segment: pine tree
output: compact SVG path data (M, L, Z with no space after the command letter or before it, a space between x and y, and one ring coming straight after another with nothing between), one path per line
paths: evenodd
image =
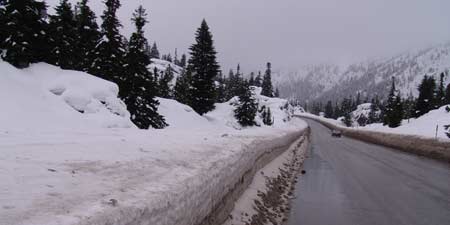
M93 56L93 52L100 40L100 34L98 25L96 21L96 17L94 13L87 4L89 0L82 0L77 4L76 9L77 14L75 15L76 21L76 30L77 34L76 43L76 59L77 63L75 67L77 71L78 70L87 72L94 60Z
M256 101L253 97L249 87L248 88L248 84L246 84L242 93L239 97L239 103L237 107L234 112L235 113L235 117L242 126L252 126L256 124L255 122L255 118L257 113L258 107L258 105Z
M191 107L198 113L202 115L214 109L215 108L214 104L216 99L216 90L214 81L219 72L219 66L216 60L216 52L213 43L212 35L205 20L203 20L201 26L197 31L196 36L196 43L190 47L191 55L187 69L187 73L191 75L191 98L189 102Z
M421 116L427 113L435 108L435 94L436 84L435 80L431 75L430 77L425 75L420 85L419 86L419 96L417 100L415 110L415 114L416 118Z
M180 65L179 66L183 68L185 68L187 63L187 58L185 54L182 54L180 61Z
M131 114L132 121L141 129L148 129L150 126L154 128L160 129L167 126L163 117L158 114L157 110L159 103L155 98L157 91L155 88L155 83L151 73L148 71L147 66L150 62L150 58L145 53L145 46L146 40L144 36L143 28L147 22L145 9L140 5L133 15L132 21L135 22L136 30L131 37L129 43L128 51L126 55L126 62L127 62L125 70L126 75L121 83L120 95L125 102Z
M174 78L174 75L172 67L169 65L162 76L159 80L159 86L158 84L160 97L165 98L171 98L172 96L171 90L170 83Z
M280 97L280 93L278 88L276 88L274 96L275 97L279 98Z
M450 104L450 83L448 86L447 84L446 93L446 104Z
M94 60L89 70L90 73L105 79L117 83L120 88L123 78L125 61L124 57L125 53L124 37L119 33L119 28L122 26L116 15L117 11L121 5L119 0L106 0L105 2L106 8L102 16L103 22L101 26L101 36L100 41L93 53Z
M227 80L222 74L220 71L218 78L216 79L217 83L217 87L216 85L217 91L217 100L215 100L219 103L222 103L227 101L227 90L226 86Z
M249 84L251 86L255 86L255 76L254 72L252 72L250 73Z
M178 77L177 76L176 83L174 89L174 98L179 102L188 105L190 105L191 93L191 80L192 78L184 69Z
M379 120L378 113L379 109L377 105L376 105L374 101L372 101L370 108L370 110L368 116L368 122L367 122L368 124L377 123Z
M401 99L400 94L396 94L397 91L395 85L395 80L393 76L392 81L392 85L391 90L389 94L387 104L385 107L385 111L383 120L383 124L393 128L400 126L403 118L403 108Z
M270 107L268 107L264 109L262 115L263 119L263 123L268 126L272 126L274 123L272 116L271 110Z
M445 105L446 101L446 95L445 91L444 80L445 75L446 74L442 73L440 75L440 80L439 85L436 92L436 97L435 102L436 100L435 107L436 108L440 108L440 107Z
M262 78L261 71L259 71L258 74L255 79L254 86L261 87L262 85Z
M271 78L271 63L267 63L267 68L263 79L262 86L262 90L261 94L268 97L273 97L273 88Z
M0 31L6 31L6 7L5 9L6 4L6 0L0 0ZM6 40L5 32L0 32L0 56L1 56L3 49L2 43Z
M18 68L27 68L31 63L35 63L48 60L49 54L49 48L48 25L44 19L46 12L46 7L45 2L40 2L33 0L11 0L7 1L3 1L4 6L3 11L4 15L2 25L0 25L2 28L2 37L0 45L4 50L1 58Z
M326 106L325 109L325 117L328 118L333 118L334 113L332 103L331 101L328 101Z
M59 66L63 69L75 69L78 59L76 58L77 42L76 38L78 35L76 31L76 24L74 12L72 10L72 5L66 0L61 0L59 5L55 8L56 14L51 16L50 17L49 29L53 40L51 52L50 63Z
M150 58L153 59L160 59L160 55L156 42L154 42L151 48L150 53Z

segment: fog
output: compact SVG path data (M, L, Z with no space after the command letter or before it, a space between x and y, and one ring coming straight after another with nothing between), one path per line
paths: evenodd
M123 0L119 15L124 25L123 34L127 37L133 30L130 18L133 11L140 3L148 10L150 23L146 29L147 38L158 43L161 53L173 52L177 47L179 53L186 52L194 40L194 33L203 18L207 20L213 34L219 61L225 71L240 63L244 71L262 69L268 60L277 68L294 69L304 64L321 63L333 63L343 65L375 57L390 56L412 48L419 48L450 41L450 0L277 0ZM99 17L104 9L101 0L91 0L90 4ZM53 7L58 0L46 0Z

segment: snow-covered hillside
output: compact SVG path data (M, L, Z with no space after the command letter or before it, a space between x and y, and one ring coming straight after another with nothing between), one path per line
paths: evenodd
M305 67L298 71L290 72L279 71L278 75L274 76L274 81L280 89L282 96L287 97L295 97L303 101L310 100L315 100L325 102L329 100L340 100L351 95L355 97L357 92L361 92L363 96L367 94L371 97L377 94L381 97L386 96L389 92L391 78L395 77L398 88L403 96L412 95L417 96L418 93L417 88L424 75L432 75L438 80L441 72L450 71L450 43L448 43L424 49L411 51L388 58L362 62L351 65L344 69L329 65L322 65ZM447 75L445 82L446 84L450 83L450 75Z
M82 72L64 70L44 63L34 64L29 69L19 70L4 62L0 62L0 102L2 107L0 111L0 197L2 204L0 208L0 224L31 225L114 224L129 224L130 220L138 218L149 224L180 224L180 220L188 224L206 216L217 200L210 197L215 195L219 199L225 194L224 189L239 181L240 176L261 154L288 142L307 126L303 121L289 118L294 109L286 106L286 100L261 96L256 88L255 97L261 104L272 109L275 122L273 127L264 126L241 129L232 114L235 107L232 101L216 105L216 110L204 116L197 115L190 107L168 99L160 99L159 111L171 126L163 130L139 130L131 122L125 104L117 98L118 90L117 85ZM196 209L193 213L185 208Z

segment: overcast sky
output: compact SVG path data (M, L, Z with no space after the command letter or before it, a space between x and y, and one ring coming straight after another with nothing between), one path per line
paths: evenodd
M213 33L220 64L227 70L239 63L246 72L264 67L266 61L271 61L276 68L294 69L302 64L321 63L329 63L344 64L361 61L369 58L394 55L411 48L416 48L450 41L450 0L444 0L122 0L122 7L119 14L124 26L123 34L127 36L134 30L129 19L133 10L141 3L148 11L150 23L147 28L147 37L152 41L156 41L162 53L171 52L176 48L185 53L194 40L194 34L202 19L206 19ZM99 17L103 9L102 0L90 0L90 4ZM51 6L60 0L46 0Z

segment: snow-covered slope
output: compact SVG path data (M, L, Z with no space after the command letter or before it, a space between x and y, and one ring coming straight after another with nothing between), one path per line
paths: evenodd
M448 105L432 111L418 118L417 119L413 118L409 120L403 120L401 126L396 128L390 128L381 124L371 124L364 127L362 129L372 130L379 131L402 134L409 134L422 136L429 137L436 137L436 130L437 132L437 137L445 140L449 140L446 134L444 127L446 125L450 125L450 113L445 109L450 106Z
M124 103L118 99L118 89L117 85L82 72L62 70L57 67L42 63L32 65L29 69L19 70L7 63L0 60L0 102L1 106L0 115L0 131L21 131L33 129L38 130L54 130L93 129L119 127L134 127L129 118L129 114Z
M417 88L424 75L433 75L438 80L441 72L450 71L450 42L448 43L424 49L411 51L400 54L394 57L363 62L354 64L344 69L340 69L336 66L324 65L305 67L298 71L292 72L279 72L279 75L274 76L274 81L280 89L282 96L287 97L295 97L303 101L310 100L315 100L325 102L329 100L340 100L351 95L355 97L357 92L361 92L363 96L367 94L371 97L377 94L381 97L386 96L389 92L391 78L395 77L398 88L402 95L406 96L410 94L417 96L418 93ZM450 75L447 75L445 82L446 84L450 83Z

